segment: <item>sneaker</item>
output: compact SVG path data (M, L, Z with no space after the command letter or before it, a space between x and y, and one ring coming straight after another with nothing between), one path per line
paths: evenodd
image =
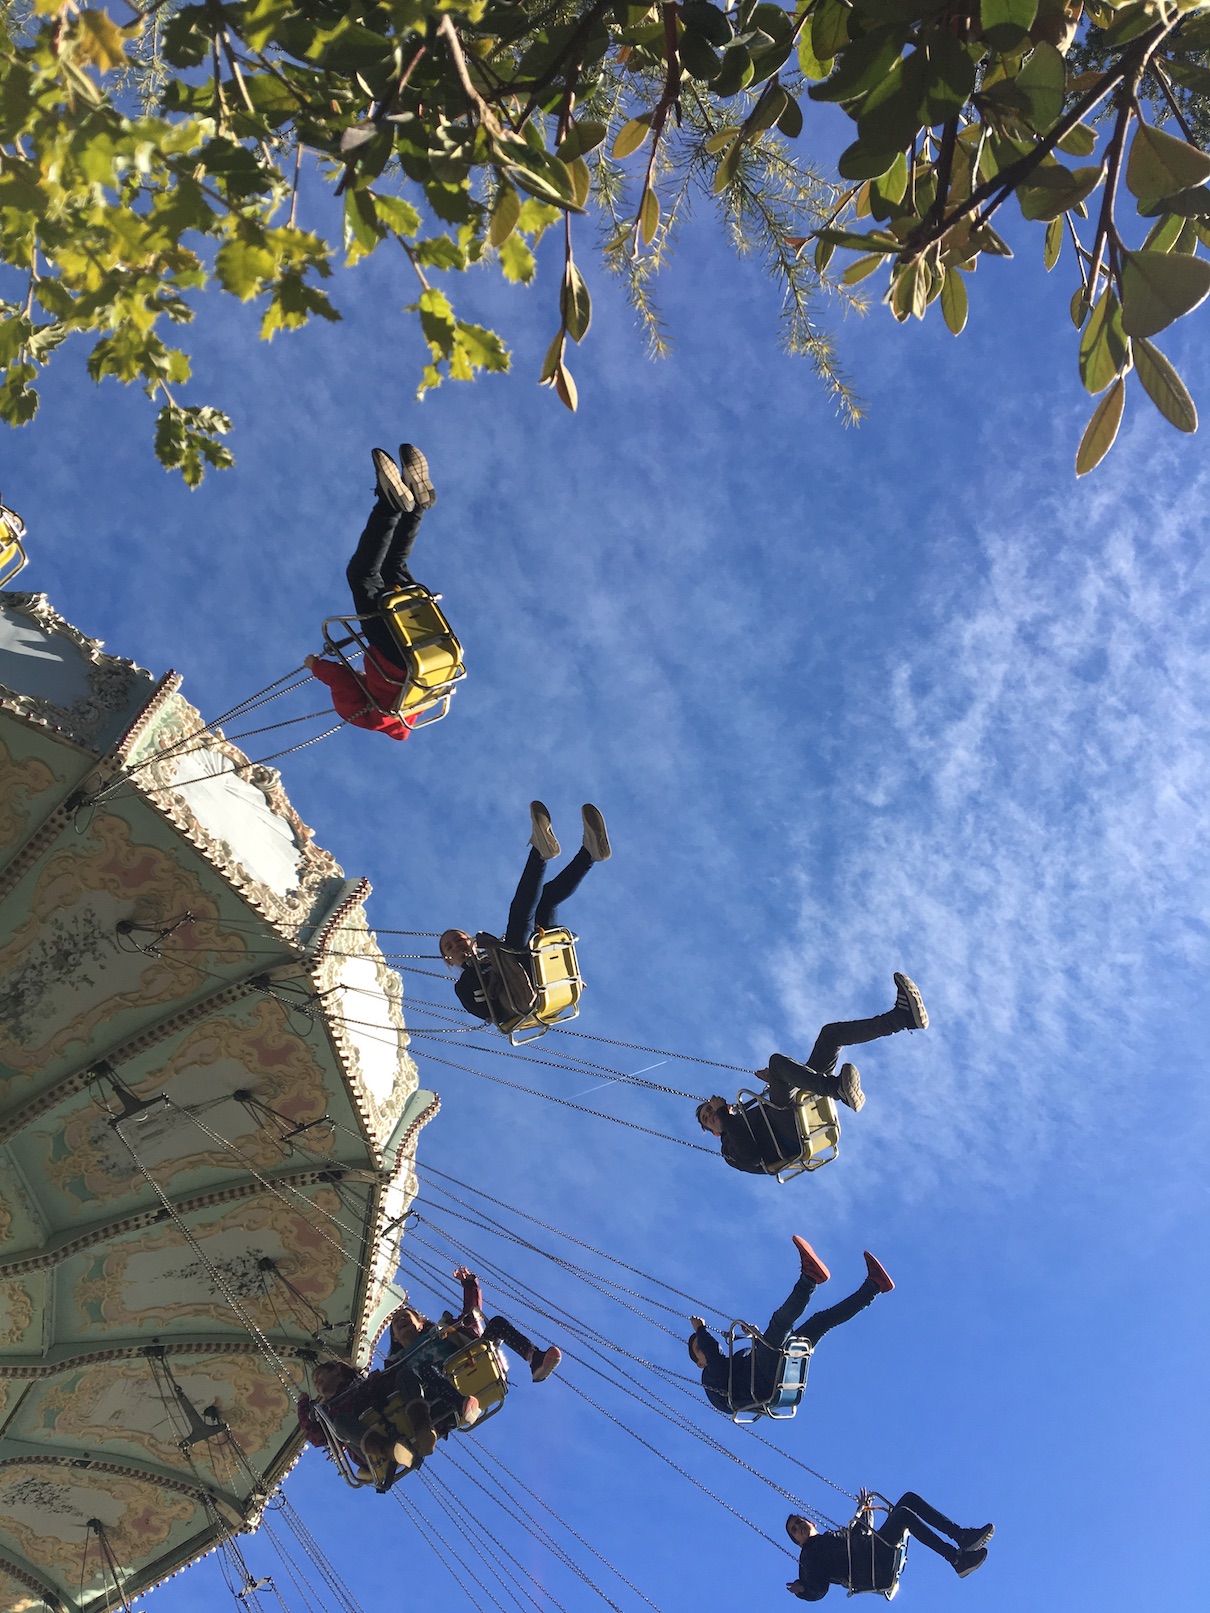
M952 1566L959 1577L966 1577L974 1572L983 1565L989 1553L985 1547L977 1549L960 1551Z
M465 1427L472 1426L479 1418L481 1414L481 1406L476 1396L470 1395L465 1399L459 1419L460 1424Z
M399 1469L407 1471L412 1468L415 1458L415 1453L404 1441L396 1441L392 1447L391 1455L394 1462Z
M541 1353L534 1356L531 1361L531 1370L532 1378L535 1383L541 1382L553 1374L561 1362L562 1352L556 1346L551 1346Z
M830 1270L818 1256L806 1239L794 1234L792 1240L800 1255L803 1274L810 1277L817 1285L830 1280Z
M868 1251L863 1252L869 1278L874 1282L881 1293L888 1293L894 1290L895 1284L880 1262Z
M604 819L598 808L590 804L585 804L582 808L582 818L584 827L583 846L588 852L593 862L602 862L611 858L611 848Z
M375 447L372 451L372 459L379 493L394 509L402 513L410 513L415 507L415 498L400 472L399 468L386 450Z
M431 479L427 460L424 454L412 444L404 442L399 445L399 461L403 477L414 497L416 507L423 511L431 508L436 504L437 495Z
M859 1072L856 1066L851 1063L844 1063L839 1073L839 1100L855 1112L859 1112L866 1101L861 1086Z
M895 972L893 978L897 991L896 1001L894 1007L907 1021L905 1028L924 1030L928 1028L929 1016L918 988L910 978L899 972Z
M530 804L530 813L532 829L530 843L539 853L542 858L548 861L558 856L561 848L553 830L548 809L541 801L534 800Z
M973 1552L985 1547L994 1535L995 1529L994 1524L989 1524L980 1528L976 1527L960 1529L955 1533L955 1539L961 1552Z

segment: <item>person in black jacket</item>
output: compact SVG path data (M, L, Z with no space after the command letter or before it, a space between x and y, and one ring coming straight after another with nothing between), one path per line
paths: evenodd
M800 1600L821 1601L834 1584L852 1591L888 1591L894 1586L899 1549L907 1533L947 1560L961 1578L979 1569L988 1556L987 1543L994 1535L994 1525L966 1528L955 1524L913 1492L904 1493L883 1523L876 1531L861 1519L841 1528L820 1533L808 1518L792 1514L786 1521L787 1534L800 1551L798 1577L785 1588Z
M494 969L488 962L488 950L502 947L513 962L529 972L528 943L533 935L557 925L559 905L575 892L593 864L610 859L611 849L603 816L597 807L586 803L582 808L583 844L569 864L549 882L543 882L547 863L561 852L546 806L538 800L531 803L531 849L509 911L503 940L483 931L473 937L463 930L448 929L439 937L439 949L446 964L461 969L454 988L459 1001L468 1014L495 1023L511 1017L511 1006L495 993Z
M893 977L897 994L892 1010L863 1020L828 1023L821 1029L805 1066L777 1053L771 1055L767 1067L755 1073L768 1086L768 1097L736 1106L717 1093L697 1106L699 1126L720 1138L723 1160L735 1169L755 1174L773 1174L784 1161L798 1156L801 1148L792 1105L796 1091L832 1098L859 1112L865 1102L857 1069L851 1062L843 1065L838 1076L833 1074L840 1049L877 1040L902 1031L928 1028L929 1018L919 990L910 978L897 971Z
M867 1251L864 1255L868 1276L857 1291L832 1307L816 1312L804 1326L796 1327L818 1285L829 1280L831 1272L804 1238L795 1235L792 1240L800 1255L801 1275L784 1304L775 1311L761 1338L755 1342L752 1350L736 1350L730 1360L700 1317L691 1317L694 1332L688 1341L689 1356L702 1372L702 1385L713 1408L729 1416L767 1403L773 1392L784 1346L789 1338L806 1339L813 1349L825 1334L867 1308L878 1294L892 1291L895 1285L879 1261Z

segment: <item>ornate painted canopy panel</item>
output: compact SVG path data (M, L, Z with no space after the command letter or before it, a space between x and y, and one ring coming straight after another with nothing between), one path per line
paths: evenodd
M401 987L365 921L366 881L349 881L291 809L276 771L253 764L181 698L175 674L158 680L77 633L38 596L4 593L0 608L0 1606L95 1613L118 1604L114 1571L130 1597L212 1548L224 1532L256 1525L267 1494L300 1452L294 1405L309 1361L330 1351L364 1361L390 1307L402 1217L414 1193L415 1137L438 1103L418 1085L401 1008Z

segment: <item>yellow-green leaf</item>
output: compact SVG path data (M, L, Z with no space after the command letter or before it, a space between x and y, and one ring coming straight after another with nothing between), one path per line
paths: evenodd
M716 154L732 143L732 141L742 132L736 127L729 127L718 131L707 139L705 146L706 151L712 154Z
M1182 380L1168 359L1148 340L1139 336L1132 343L1136 372L1145 391L1164 417L1179 430L1188 433L1197 432L1198 422L1196 407Z
M554 384L556 392L560 399L571 412L576 412L578 404L578 396L576 387L571 373L564 364L560 364L555 373Z
M1123 334L1122 315L1116 296L1111 290L1105 290L1095 306L1081 338L1079 360L1081 378L1086 389L1094 395L1104 390L1128 362L1129 347Z
M1047 226L1044 247L1044 266L1048 272L1053 269L1059 258L1063 241L1064 221L1062 215L1050 221Z
M1140 122L1133 139L1126 171L1126 183L1131 192L1141 200L1146 201L1197 186L1210 177L1210 155L1160 130Z
M956 268L952 267L946 270L940 294L943 316L950 331L956 336L960 334L964 328L968 318L968 295L963 276Z
M573 261L567 263L561 292L560 305L564 324L573 341L580 342L588 330L591 317L591 304L588 289L578 268Z
M658 199L653 189L648 189L643 198L639 214L640 231L644 244L650 245L658 229L660 218L660 209Z
M1129 336L1152 336L1200 304L1210 291L1210 263L1201 258L1153 251L1126 253L1122 277L1123 303L1122 327Z
M1076 474L1081 477L1094 469L1113 445L1120 426L1124 404L1125 378L1119 378L1094 411L1079 446L1076 459Z
M498 250L513 232L520 218L522 204L516 191L510 184L502 183L499 188L491 214L488 233L489 244Z
M126 59L124 34L104 11L84 10L79 15L77 43L80 55L102 72L121 66Z
M652 113L647 113L628 121L621 129L615 139L612 149L612 158L621 160L638 150L645 140L650 131Z
M847 267L841 276L842 284L851 285L858 283L866 278L876 270L885 260L882 254L872 254L856 260Z

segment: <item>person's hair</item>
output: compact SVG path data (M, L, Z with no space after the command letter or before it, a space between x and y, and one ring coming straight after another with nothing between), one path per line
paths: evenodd
M456 928L449 928L439 936L439 951L444 962L450 967L457 967L445 954L445 944L448 938L458 938L462 940L470 940L466 932Z
M694 1354L694 1347L698 1340L698 1334L696 1328L693 1334L688 1341L688 1350L689 1356L695 1367L700 1368L701 1364Z
M796 1523L806 1523L810 1521L801 1515L796 1514L792 1514L787 1518L785 1527L787 1534L792 1541L797 1544L791 1531L791 1526Z
M345 1387L357 1378L358 1374L352 1364L344 1360L338 1358L324 1360L316 1364L313 1370L313 1378L317 1378L320 1372L325 1372L333 1370L339 1373L343 1380L341 1387Z
M702 1129L706 1129L705 1121L703 1119L703 1112L707 1110L713 1111L713 1099L706 1099L698 1104L695 1112L699 1125Z

